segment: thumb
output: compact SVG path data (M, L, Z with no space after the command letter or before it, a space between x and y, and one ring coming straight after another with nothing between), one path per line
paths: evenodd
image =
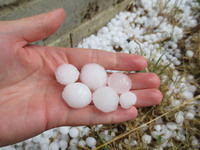
M24 40L29 43L32 42L44 39L44 38L48 37L54 33L56 32L56 31L61 25L65 18L65 14L64 10L60 8L47 13L41 14L36 16L25 18L19 20L13 21L10 22L12 27L12 31L14 28L14 32L18 35L16 36L21 39L18 40Z

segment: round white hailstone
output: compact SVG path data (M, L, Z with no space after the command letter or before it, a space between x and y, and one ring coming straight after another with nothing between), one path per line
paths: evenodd
M23 142L20 142L15 144L18 146L22 146L23 144Z
M146 144L150 144L152 139L153 138L149 135L145 134L142 136L142 141Z
M24 141L25 143L26 144L31 143L33 139L34 138L29 138L31 139L28 139Z
M82 69L81 70L80 78L81 82L87 85L91 90L95 91L97 88L105 86L107 83L107 74L105 70L102 66L98 65L99 64L91 63L93 64L88 64L84 65Z
M168 139L172 136L172 132L169 130L167 130L163 133L165 134L161 136L163 140L164 139Z
M83 130L83 134L87 136L89 134L90 130L90 128L89 127L85 127Z
M177 60L177 61L174 62L174 64L178 66L179 64L180 66L181 62Z
M124 143L127 145L129 145L129 141L126 137L126 139L124 139Z
M109 30L107 27L103 27L102 29L103 33L107 33Z
M161 133L157 131L152 131L151 134L154 139L158 139L158 137L159 137Z
M192 80L193 81L194 80L194 76L193 75L189 75L187 76L188 80Z
M136 103L137 98L135 94L131 92L128 92L121 94L119 104L120 102L121 107L125 109L128 109L129 108Z
M11 146L6 146L2 148L0 148L2 150L16 150L15 146L14 148L13 146L15 145ZM22 148L21 147L21 149L22 149Z
M173 100L172 99L171 104L173 107L180 105L181 101L180 103L180 100Z
M162 83L166 82L168 78L168 76L164 75L162 77Z
M197 87L193 85L189 85L189 87L188 87L190 91L194 93L197 89Z
M160 145L161 149L159 147L159 150L164 150L165 147L166 149L168 141L165 141ZM165 138L164 140L166 140ZM161 138L162 138L162 137L161 136Z
M118 37L113 37L113 41L114 43L118 43L120 41Z
M176 137L176 139L181 141L185 141L185 135L184 135L179 132L178 133Z
M68 146L68 144L66 140L61 140L60 142L59 140L59 145L61 149L66 149Z
M154 129L159 132L160 130L161 132L162 127L161 129L161 125L156 125L155 124Z
M188 111L194 115L196 115L196 111L194 110L196 110L195 106L193 104L194 107L190 106L188 107L187 105L186 109L188 109ZM191 109L189 108L192 107Z
M26 150L33 149L36 147L38 148L39 147L34 144L34 143L28 143L26 144L24 149L26 149L24 150L28 149ZM15 148L15 150L16 150L16 149Z
M69 143L71 147L76 147L75 142L77 144L78 143L78 139L76 138L72 139L71 139L70 143Z
M52 142L49 146L49 150L59 150L59 144L56 142Z
M80 138L84 137L84 133L82 132L80 132L79 136Z
M103 124L101 124L97 125L98 128L102 128L103 126Z
M86 142L84 140L80 140L78 143L80 146L85 147L86 146Z
M97 125L95 128L95 132L99 131L100 129Z
M43 144L41 144L40 149L43 150L49 150L49 144L45 143Z
M172 122L168 122L166 125L168 129L172 130L176 130L177 129L177 125L176 124Z
M110 135L105 135L104 140L105 138L106 143L107 142L112 140L112 136Z
M194 56L194 52L190 50L189 49L186 53L187 56L191 58L192 57Z
M61 134L66 135L68 134L71 127L67 126L63 127L60 127L59 129Z
M94 147L96 144L96 139L92 137L88 137L87 136L86 141L87 146L92 147Z
M41 138L39 142L41 144L49 144L50 142L49 138Z
M187 112L185 116L186 118L190 120L193 119L194 119L194 114L190 112Z
M42 133L42 135L46 138L51 138L53 135L53 130L49 130Z
M69 135L68 134L66 135L61 134L60 137L60 139L63 139L67 141L69 139Z
M96 90L93 94L93 102L96 107L97 108L103 112L111 112L117 109L119 100L119 96L117 94L112 88L105 86L106 87L102 87Z
M84 128L84 126L76 126L77 129L82 132Z
M104 133L106 135L108 135L109 131L108 133L108 130L105 130Z
M87 86L81 83L77 82L78 83L72 83L66 86L63 91L62 94L62 96L65 101L70 107L75 108L82 108L88 105L89 103L90 105L91 99L91 92Z
M182 111L178 111L180 112L175 113L175 119L178 124L181 124L184 120L184 113Z
M111 74L108 78L108 86L112 88L119 94L121 94L129 91L132 85L131 79L126 75L122 73L115 73Z
M115 132L118 132L118 130L119 129L115 128L114 127L113 132L117 133Z
M172 135L172 137L176 138L175 137L177 136L177 132L174 130L175 131L171 131Z
M79 134L79 130L75 127L72 127L69 131L69 133L70 137L75 138L77 138Z
M194 136L192 136L192 146L198 146L199 143L196 137Z
M131 139L129 143L130 146L133 147L131 146L136 146L137 145L137 141L132 139Z
M71 64L64 64L60 66L56 69L55 74L57 81L62 84L65 85L72 83L75 83L78 79L80 73L79 72L76 67Z
M33 142L37 143L38 142L41 140L42 136L41 134L38 135L32 138Z
M111 136L114 137L116 136L115 132L111 132Z
M181 95L182 95L182 97L188 100L192 99L194 97L193 93L188 91L184 91Z
M162 128L161 131L162 129L161 133L165 133L167 129L168 130L169 129L165 126L167 125L162 125L161 128Z
M119 145L119 149L123 149L122 144L121 146L121 142Z

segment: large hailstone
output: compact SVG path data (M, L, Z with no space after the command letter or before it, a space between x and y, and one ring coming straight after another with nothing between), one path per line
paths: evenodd
M79 72L76 67L71 64L64 64L60 66L56 69L55 74L57 81L62 84L65 85L72 83L75 83L78 79L80 73Z
M91 92L89 88L85 85L81 83L77 82L78 83L72 83L66 86L63 91L62 94L62 96L65 101L70 107L75 108L82 108L86 106L91 103Z
M126 93L121 94L119 104L120 102L121 107L125 109L128 109L129 108L136 103L137 99L136 95L134 93L130 92L126 92Z
M121 93L127 92L131 89L132 83L131 79L126 75L122 73L115 73L111 74L108 78L108 86L114 89L118 94L123 94Z
M103 87L102 87L96 90L93 94L93 102L96 107L97 108L103 112L111 112L117 109L119 100L119 96L118 95L112 88L105 86Z
M88 64L84 65L82 69L81 70L80 78L81 82L87 85L90 89L94 91L100 87L102 87L106 85L107 83L107 74L104 68L101 66L97 64L91 63L93 64Z

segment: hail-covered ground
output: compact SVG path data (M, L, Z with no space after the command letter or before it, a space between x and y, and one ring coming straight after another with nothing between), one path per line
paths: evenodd
M200 102L197 100L190 100L200 93L198 84L200 80L196 75L200 74L200 50L200 31L199 27L200 11L200 6L197 0L134 0L127 11L121 12L117 15L105 26L96 33L83 40L77 47L82 48L101 49L106 51L127 53L143 55L148 61L148 65L147 69L141 72L153 72L159 75L161 79L161 85L160 89L163 94L163 100L160 105L146 108L139 108L138 113L138 117L134 120L119 124L109 125L86 126L70 127L71 126L57 128L49 130L35 137L11 146L0 148L2 150L22 149L29 150L35 150L40 149L44 150L73 149L93 149L97 148L104 149L189 149L199 150L200 146L200 131L199 127L200 123ZM107 142L111 143L106 146L98 147Z

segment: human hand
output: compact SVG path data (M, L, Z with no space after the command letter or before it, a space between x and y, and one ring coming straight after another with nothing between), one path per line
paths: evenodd
M137 73L129 75L133 83L131 90L136 94L138 99L135 108L134 106L127 110L120 107L115 111L110 113L104 113L96 109L93 104L81 109L73 109L68 106L61 97L64 86L61 85L56 81L54 73L56 68L63 63L71 63L79 69L85 64L90 63L97 63L110 70L122 70L126 71L133 70L141 70L145 68L147 64L146 60L142 57L137 55L117 53L114 53L98 50L71 48L65 48L45 47L29 44L29 43L46 38L54 33L61 25L65 17L65 13L63 9L58 9L51 12L15 21L1 21L0 24L0 134L0 146L12 144L34 136L46 130L56 127L67 125L82 125L103 124L116 123L134 119L137 115L137 111L136 107L142 107L155 105L161 102L162 98L162 95L158 89L160 82L159 78L154 73Z

